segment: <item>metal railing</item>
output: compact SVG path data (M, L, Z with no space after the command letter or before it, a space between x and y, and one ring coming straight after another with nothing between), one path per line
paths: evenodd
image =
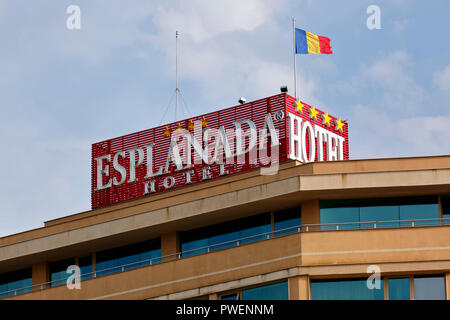
M173 256L177 260L195 255L238 246L245 244L269 239L290 234L304 232L327 231L352 230L377 229L394 228L435 226L450 225L450 218L437 218L433 219L396 220L380 221L349 222L337 223L315 224L306 224L280 229L245 237L197 248L174 253L166 255L113 267L93 271L88 273L80 274L81 281L92 279L97 277L126 271L167 261L174 261ZM32 292L36 288L42 290L53 287L58 283L56 286L63 285L62 281L66 282L68 278L59 279L16 289L0 292L0 299L20 294ZM115 272L109 272L114 270L119 270ZM390 223L390 227L385 225ZM254 239L262 238L258 240Z
M315 231L348 230L356 230L384 228L395 228L412 227L433 226L450 225L450 218L434 218L432 219L419 219L397 220L366 221L350 222L335 223L315 224L308 224L303 226L305 232Z

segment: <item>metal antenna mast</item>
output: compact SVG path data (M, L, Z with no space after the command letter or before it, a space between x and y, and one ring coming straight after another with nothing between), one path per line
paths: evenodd
M179 33L180 32L176 31L176 88L175 92L176 96L176 100L175 117L175 121L179 120L178 119L178 97L179 93L178 82L178 39Z

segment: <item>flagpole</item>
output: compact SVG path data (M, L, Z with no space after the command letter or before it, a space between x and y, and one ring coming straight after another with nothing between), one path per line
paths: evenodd
M293 26L293 51L294 69L294 96L296 100L297 98L297 83L296 64L296 53L295 34L295 19L293 16L292 20Z
M178 119L178 96L179 92L178 83L178 37L179 33L180 32L176 31L176 87L175 91L176 89L175 95L176 93L176 98L175 117L175 121L179 120Z

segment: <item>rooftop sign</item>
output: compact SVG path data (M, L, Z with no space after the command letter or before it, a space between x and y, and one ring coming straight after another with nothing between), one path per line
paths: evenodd
M92 172L91 181L92 209L162 192L254 169L260 168L262 174L273 174L277 172L279 164L291 160L297 160L303 162L343 160L348 159L348 127L346 123L288 95L284 93L270 97L154 128L92 144Z

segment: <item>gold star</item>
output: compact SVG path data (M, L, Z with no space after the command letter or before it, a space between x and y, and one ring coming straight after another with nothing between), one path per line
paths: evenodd
M177 125L176 131L181 131L182 129L181 125L179 122Z
M318 112L315 108L315 107L311 108L310 109L310 119L315 118L317 121L317 116Z
M324 124L328 126L329 128L331 124L330 122L331 118L328 114L328 111L326 114L322 115L323 119L322 125L323 124Z
M337 127L336 129L340 131L341 132L343 132L343 127L345 123L341 121L341 119L339 116L339 120L336 121Z
M193 130L194 128L194 124L192 119L190 119L187 126L188 131Z
M303 112L304 103L303 105L302 102L300 100L299 98L299 100L295 102L297 106L297 107L296 111L300 111L300 113L304 113Z
M204 115L202 118L202 127L207 127L207 121Z
M165 131L164 129L163 135L167 137L170 137L171 133L170 135L170 131L168 127L169 126L165 126Z

